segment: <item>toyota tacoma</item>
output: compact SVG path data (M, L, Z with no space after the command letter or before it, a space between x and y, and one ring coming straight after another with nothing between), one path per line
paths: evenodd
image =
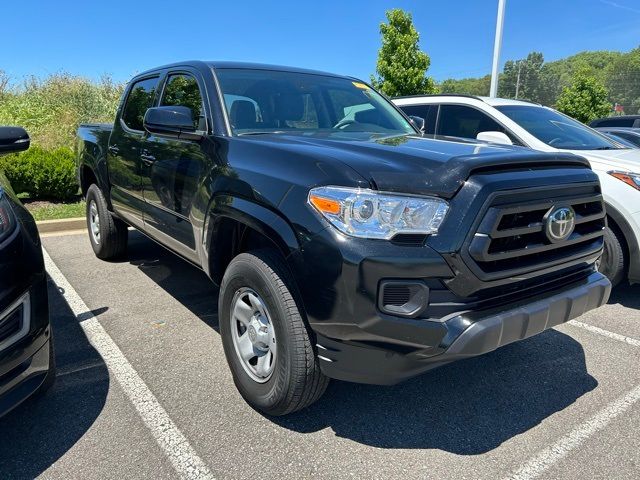
M598 178L583 158L571 154L534 152L529 149L472 142L451 142L422 138L416 119L410 119L368 84L355 78L299 69L239 63L193 61L156 68L134 77L126 88L113 125L81 124L77 142L78 179L86 197L89 238L96 256L106 260L125 255L129 225L202 269L219 287L218 320L225 353L237 388L252 407L273 415L283 415L308 406L322 395L330 378L375 384L393 384L455 360L476 356L539 333L602 305L608 299L611 284L594 266L602 252L606 216Z

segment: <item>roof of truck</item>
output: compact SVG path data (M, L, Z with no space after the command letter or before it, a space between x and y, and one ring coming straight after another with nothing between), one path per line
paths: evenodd
M264 70L282 71L300 73L313 74L343 78L354 78L354 77L327 72L288 66L275 65L247 62L223 61L210 61L190 60L159 66L145 71L135 76L138 77L161 70L172 68L188 66L203 69L203 68L224 69L241 69Z

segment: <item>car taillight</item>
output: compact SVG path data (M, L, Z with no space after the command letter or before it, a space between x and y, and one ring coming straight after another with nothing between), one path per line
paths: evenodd
M8 237L13 233L16 227L16 220L10 205L0 190L0 244Z

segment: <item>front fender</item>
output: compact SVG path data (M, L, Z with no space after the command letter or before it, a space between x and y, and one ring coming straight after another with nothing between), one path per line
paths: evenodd
M205 271L212 279L216 276L213 270L211 259L215 257L217 248L224 248L224 244L218 245L218 241L225 219L230 219L253 229L271 240L285 258L300 248L300 244L293 228L283 217L266 207L245 199L228 195L218 195L212 201L208 213L205 218L203 233L203 244L202 253L204 257L202 264Z

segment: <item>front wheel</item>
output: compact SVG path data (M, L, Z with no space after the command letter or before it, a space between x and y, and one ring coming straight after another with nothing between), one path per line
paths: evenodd
M626 267L624 251L621 241L615 231L608 227L604 233L604 248L602 256L597 262L598 271L607 277L611 282L614 287L621 283L625 277Z
M112 214L108 209L106 200L102 192L97 185L92 184L87 191L86 200L86 217L90 240L94 252L97 257L104 260L119 258L125 253L127 248L128 234L127 225Z
M237 388L246 401L255 408L271 415L283 415L305 408L321 397L329 381L322 373L307 329L290 288L291 282L287 269L278 255L269 249L240 254L234 258L227 268L220 287L219 311L220 330L226 357Z

